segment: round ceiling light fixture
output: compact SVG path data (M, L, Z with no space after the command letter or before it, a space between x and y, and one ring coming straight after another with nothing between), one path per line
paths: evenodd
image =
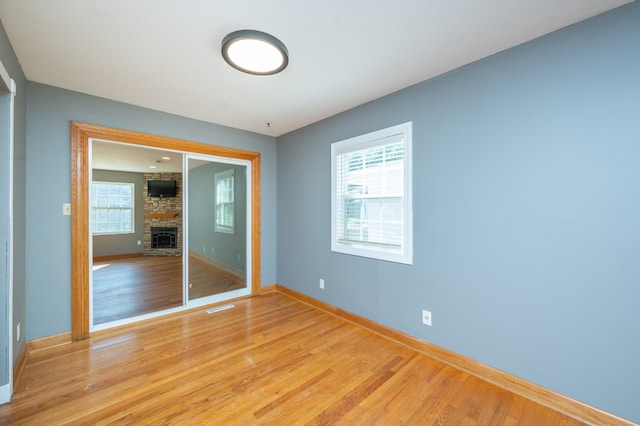
M222 55L226 62L233 67L243 72L256 75L270 75L278 73L285 69L288 64L288 52L285 46L280 40L266 33L254 30L239 30L229 34L222 40Z

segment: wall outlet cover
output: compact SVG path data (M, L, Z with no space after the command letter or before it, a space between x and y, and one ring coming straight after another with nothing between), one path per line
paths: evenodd
M432 315L430 311L424 310L422 312L422 320L423 324L430 326L432 325Z

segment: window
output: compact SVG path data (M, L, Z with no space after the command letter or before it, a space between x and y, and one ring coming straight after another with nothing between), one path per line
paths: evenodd
M215 174L216 200L216 217L215 230L218 232L234 234L235 230L235 225L234 221L235 215L234 188L234 170L233 169Z
M92 206L91 215L92 233L97 235L104 234L122 234L134 232L134 184L130 183L98 182L92 182L91 193Z
M331 251L408 264L412 264L411 157L411 139L412 123L410 122L332 144L332 202Z

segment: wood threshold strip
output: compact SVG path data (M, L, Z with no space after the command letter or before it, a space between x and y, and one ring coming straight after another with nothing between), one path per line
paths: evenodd
M605 424L613 426L634 426L634 423L525 380L438 346L344 310L276 283L275 290L296 300L322 310L402 345L495 385L534 402L585 423L592 424Z

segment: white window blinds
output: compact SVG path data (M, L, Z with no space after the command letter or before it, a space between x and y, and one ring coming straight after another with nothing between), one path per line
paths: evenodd
M410 263L410 233L411 229L410 198L410 122L370 134L336 143L332 145L332 187L333 191L332 204L332 250L405 263Z

